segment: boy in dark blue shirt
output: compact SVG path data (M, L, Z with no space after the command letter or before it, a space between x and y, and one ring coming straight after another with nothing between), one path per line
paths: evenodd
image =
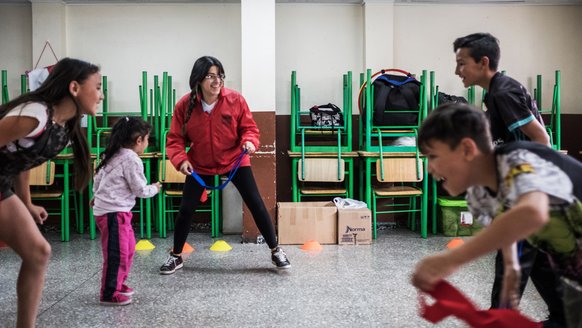
M542 121L535 102L524 87L517 81L498 72L500 53L499 41L489 33L475 33L456 39L453 45L457 63L455 72L462 80L465 87L478 85L487 91L484 101L492 139L494 146L520 140L528 140L549 146L549 138ZM520 296L525 289L528 277L532 277L532 281L547 305L549 310L548 327L551 323L558 327L564 323L559 282L551 270L546 254L541 254L525 240L520 244L521 287ZM491 304L492 308L498 308L503 305L499 303L503 270L503 258L499 251L496 257L495 271L496 274L492 290Z

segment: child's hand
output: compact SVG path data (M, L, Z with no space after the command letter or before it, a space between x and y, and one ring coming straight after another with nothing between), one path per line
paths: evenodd
M508 308L517 310L519 305L519 289L521 278L521 274L520 270L512 267L504 266L504 274L499 304L501 308Z
M92 197L90 201L89 200L89 205L90 207L94 207L95 201L94 197L93 199Z
M451 256L449 252L446 252L424 258L418 263L412 275L411 280L412 284L417 288L424 291L432 291L435 285L441 280L453 273L457 269L457 265L451 260Z
M158 193L159 191L160 193L162 186L162 185L159 181L152 184L153 185L157 188Z
M48 217L48 213L44 207L35 205L31 203L28 207L29 211L36 223L42 225L44 222Z

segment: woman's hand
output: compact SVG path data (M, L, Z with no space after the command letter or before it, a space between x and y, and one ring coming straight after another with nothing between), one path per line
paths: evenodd
M185 161L181 163L179 170L180 172L185 175L191 175L193 168L191 164L188 160Z
M253 143L249 141L247 141L243 144L242 148L246 150L247 150L248 154L253 154L256 150L256 149Z
M412 275L411 280L412 284L417 288L424 291L432 291L434 287L437 283L457 270L458 266L452 259L452 254L449 252L442 253L427 257L422 260L417 265Z
M31 204L27 206L27 207L35 222L42 225L47 218L48 218L48 214L44 207Z

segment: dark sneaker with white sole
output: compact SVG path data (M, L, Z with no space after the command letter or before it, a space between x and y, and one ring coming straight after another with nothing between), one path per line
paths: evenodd
M183 260L181 256L170 253L169 257L168 258L164 264L160 267L159 273L165 275L173 274L176 270L181 269L183 266Z
M279 269L287 269L291 267L291 265L288 259L286 254L282 249L281 247L276 247L272 252L272 263Z

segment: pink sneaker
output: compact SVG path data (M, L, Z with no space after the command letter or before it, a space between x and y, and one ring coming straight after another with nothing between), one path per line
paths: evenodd
M132 299L126 296L121 294L117 294L110 300L106 300L102 299L100 300L100 304L106 306L120 306L127 305L131 303L132 303Z
M128 285L123 284L120 291L118 293L125 296L129 297L133 295L134 295L135 292L133 288L126 286Z

